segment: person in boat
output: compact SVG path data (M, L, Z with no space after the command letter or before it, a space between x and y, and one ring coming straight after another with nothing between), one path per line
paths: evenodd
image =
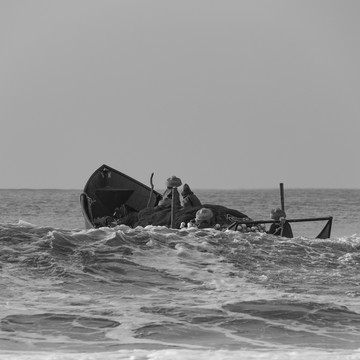
M188 228L195 227L200 229L214 227L215 225L215 220L214 215L211 209L206 208L202 208L196 212L196 214L195 219L191 220L188 224Z
M286 221L286 215L284 211L281 208L271 209L270 218L273 220L277 221L277 223L272 223L267 233L280 236L282 232L282 229Z
M183 203L183 208L193 207L202 206L201 202L197 196L192 192L188 184L184 184L183 188L181 192L182 199Z
M159 201L158 208L166 208L171 207L172 203L172 196L174 192L174 203L176 208L180 208L181 207L180 196L179 192L177 188L182 185L181 179L175 176L171 176L171 177L167 179L165 184L166 186L167 187L162 196L162 199Z

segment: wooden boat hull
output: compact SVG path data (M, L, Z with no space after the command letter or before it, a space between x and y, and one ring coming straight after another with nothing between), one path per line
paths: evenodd
M123 173L106 165L102 165L91 175L84 188L83 192L80 196L80 202L86 228L94 228L97 219L101 219L105 217L112 217L115 211L120 208L125 206L128 212L138 212L147 207L151 208L156 206L162 195L151 189L151 188Z
M104 226L115 226L119 224L124 224L132 227L137 226L155 225L166 226L172 225L170 210L157 206L163 195L125 174L106 165L101 165L89 178L80 197L80 202L86 229ZM179 228L182 223L186 223L194 219L197 211L203 207L211 209L214 215L215 223L224 228L237 231L240 225L246 224L245 228L267 223L277 223L273 220L252 220L246 215L236 210L227 208L221 205L205 204L198 207L176 209L174 227ZM317 221L327 221L317 238L325 239L331 237L332 217L323 217L321 218L293 219L286 219L286 223L282 227L281 236L291 238L293 235L290 222Z
M84 188L83 192L80 196L80 202L86 229L107 226L115 226L119 224L124 224L133 227L150 225L171 226L171 210L157 206L162 197L162 195L138 181L106 165L102 165L91 175ZM196 212L202 207L210 208L214 214L214 220L223 226L229 225L232 222L228 219L232 217L241 218L247 218L247 216L239 211L219 205L205 204L197 207L177 209L175 219L174 227L179 228L182 222L186 223L195 218ZM114 218L114 214L118 209L122 210L119 218Z

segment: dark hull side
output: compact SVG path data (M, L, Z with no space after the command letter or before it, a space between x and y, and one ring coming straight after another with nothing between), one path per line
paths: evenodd
M80 202L85 222L86 228L93 228L95 219L113 216L115 209L125 205L127 210L133 212L137 212L148 207L153 208L158 202L161 196L158 192L154 191L148 186L106 165L102 165L91 175L84 188L84 190L80 197Z

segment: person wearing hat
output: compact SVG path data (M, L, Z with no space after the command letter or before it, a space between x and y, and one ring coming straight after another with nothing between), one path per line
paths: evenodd
M175 176L171 176L171 177L167 179L165 184L167 188L166 189L162 196L162 198L159 202L158 206L164 208L171 207L173 190L174 190L174 194L175 206L177 208L181 208L180 195L177 189L177 187L178 187L182 185L181 179Z
M195 222L195 226L200 229L203 228L208 228L213 226L214 224L214 215L211 209L206 208L202 208L196 212Z
M193 207L202 206L201 202L200 201L196 195L192 192L188 184L184 184L181 194L183 198L183 206L184 208L189 207Z
M278 223L272 223L269 230L266 232L269 234L277 235L281 235L281 231L284 224L286 220L286 215L284 211L281 208L271 209L270 217L271 219L280 222Z

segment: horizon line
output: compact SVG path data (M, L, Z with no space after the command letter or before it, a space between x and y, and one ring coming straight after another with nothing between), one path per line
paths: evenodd
M232 188L214 188L216 187L195 188L194 186L193 190L202 191L216 191L220 190L223 191L246 190L278 190L278 187L254 187ZM52 191L82 191L85 189L67 188L58 188L52 187L34 188L26 187L12 188L0 188L0 192L2 190L28 190L39 191L43 190ZM311 186L307 187L286 187L287 190L360 190L360 187L318 187ZM163 190L162 188L158 189L153 188L156 191L160 192Z

